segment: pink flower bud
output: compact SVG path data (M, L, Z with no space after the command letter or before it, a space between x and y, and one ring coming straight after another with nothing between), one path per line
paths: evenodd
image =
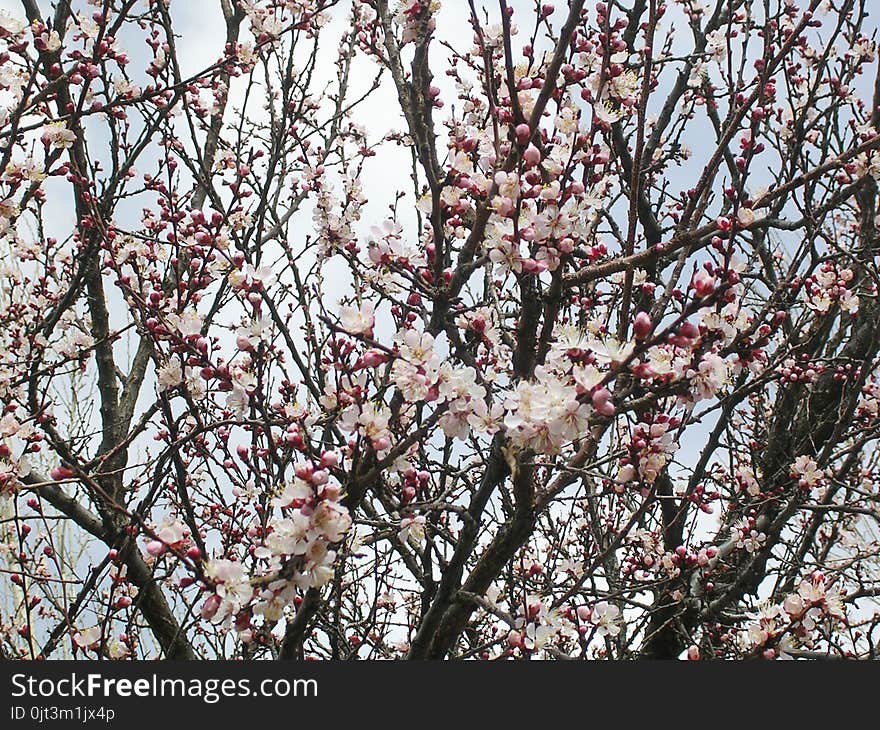
M522 267L523 271L533 274L539 274L547 270L548 267L546 262L537 260L530 258L522 259Z
M605 388L599 388L592 394L592 403L594 408L601 414L605 416L612 416L615 412L615 406L610 402L611 396L610 392Z
M540 163L541 159L540 151L533 145L529 145L523 154L523 159L528 167L535 167Z
M152 540L147 543L146 547L147 553L154 557L157 557L163 554L166 550L165 544L160 541L156 540Z
M388 358L387 354L375 348L366 351L361 359L361 361L364 367L376 367L387 362Z
M704 298L710 295L715 291L716 279L703 269L699 269L695 274L693 278L692 285L698 297Z
M532 135L532 131L528 124L522 123L515 128L515 134L518 144L525 146L530 140Z
M236 346L241 350L245 352L253 350L253 346L249 338L243 335L236 336Z
M508 643L511 648L523 648L524 644L524 640L522 632L514 631L510 631L507 638Z
M686 321L679 327L678 335L682 338L689 340L693 340L699 337L699 329L695 324Z
M647 312L641 311L636 316L634 322L634 333L636 338L640 340L646 339L649 335L652 329L652 322L650 316Z
M74 472L66 466L61 465L51 468L50 475L51 479L58 481L70 478L74 476Z
M207 620L211 620L216 615L221 603L221 599L217 594L213 594L208 597L202 605L200 613L202 617Z

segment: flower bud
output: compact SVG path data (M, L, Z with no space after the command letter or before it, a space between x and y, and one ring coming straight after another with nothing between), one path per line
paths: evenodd
M652 322L650 316L647 312L641 311L636 316L634 322L634 333L636 338L640 340L646 339L649 335L652 329Z
M147 543L146 547L147 553L154 557L157 557L163 554L166 550L165 544L160 541L156 540L152 540Z

